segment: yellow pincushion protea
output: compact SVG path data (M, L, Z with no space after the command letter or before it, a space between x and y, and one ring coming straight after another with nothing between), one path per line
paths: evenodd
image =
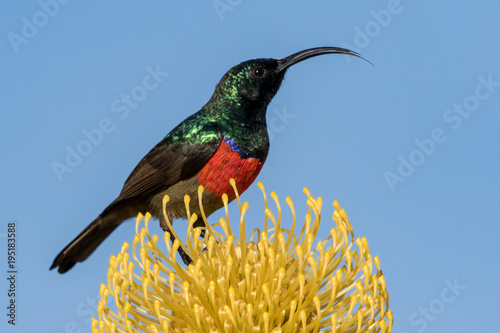
M200 239L201 229L188 229L187 246L181 245L177 239L171 247L168 232L164 236L164 243L158 244L158 236L148 234L149 213L144 218L145 227L138 229L143 216L137 217L136 234L133 243L133 261L126 251L129 246L125 241L120 254L111 257L108 273L108 286L101 284L101 300L98 307L99 318L92 321L93 332L316 332L392 332L393 314L388 308L388 295L378 256L371 257L366 238L355 239L357 249L353 250L353 231L346 213L335 200L333 216L336 225L324 241L315 241L321 219L322 197L313 198L306 188L308 211L299 235L295 234L296 222L294 206L290 198L285 199L293 215L291 230L281 227L281 208L276 194L272 191L271 196L277 207L277 216L269 209L263 185L259 183L265 202L265 223L263 232L255 231L259 239L255 242L246 242L245 214L249 206L246 202L242 205L236 192L240 213L240 233L239 240L233 235L229 221L227 196L223 197L226 214L217 224L209 225L201 207L202 217L208 227L204 238ZM176 253L180 245L194 261L187 269L176 262ZM107 305L109 296L113 297L117 313L110 310ZM198 218L187 209L187 216L191 226ZM268 219L272 221L273 228L268 228ZM137 264L140 268L140 274L134 270ZM168 196L164 201L164 213L168 200ZM222 229L222 233L215 231L215 227ZM185 206L189 207L189 196Z

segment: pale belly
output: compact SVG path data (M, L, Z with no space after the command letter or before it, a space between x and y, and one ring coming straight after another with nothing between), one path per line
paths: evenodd
M151 214L158 218L162 218L162 200L165 195L169 195L170 200L167 204L167 212L169 219L186 218L186 208L183 195L187 194L191 197L190 204L190 211L200 215L198 199L198 189L199 185L203 185L204 189L202 200L204 211L207 216L223 206L221 197L223 193L227 194L230 202L235 199L235 193L229 181L232 177L235 180L239 195L241 194L253 183L265 162L254 158L250 158L242 159L238 152L232 151L230 146L223 141L218 149L204 167L193 177L175 184L163 192L155 196L151 202L150 209Z

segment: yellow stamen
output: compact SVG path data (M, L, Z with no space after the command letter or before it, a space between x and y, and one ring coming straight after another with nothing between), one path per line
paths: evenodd
M163 242L158 243L158 236L149 234L148 227L151 214L137 216L136 233L131 246L132 254L128 254L129 245L125 242L117 256L111 256L106 285L101 285L97 319L92 320L92 332L289 332L317 332L321 331L340 332L392 332L393 315L388 306L388 293L379 258L370 254L367 238L354 238L353 230L346 213L336 200L333 204L334 210L332 217L335 224L326 239L317 240L321 219L322 197L313 198L308 189L304 189L308 210L299 234L295 234L297 220L293 203L288 196L286 202L293 216L288 230L283 219L281 204L275 192L270 194L276 208L269 207L264 186L259 183L265 201L263 229L253 231L248 242L245 217L250 205L241 201L232 179L239 210L239 240L232 232L229 219L228 196L222 195L226 215L217 222L209 225L202 204L203 186L198 189L199 216L206 224L205 238L200 239L201 229L190 230L198 215L189 211L190 198L185 196L186 216L190 225L185 242L180 242L166 213L169 197L165 196L163 206L165 221L176 240L171 246L168 232L164 233ZM177 250L180 246L195 262L186 268L177 262ZM115 299L108 307L109 297ZM137 265L139 272L134 270Z

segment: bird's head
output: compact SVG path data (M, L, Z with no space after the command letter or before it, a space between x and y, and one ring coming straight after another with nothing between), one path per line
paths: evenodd
M347 49L334 47L318 47L300 51L281 59L264 58L245 61L231 68L222 78L218 84L211 101L227 101L237 105L242 103L256 107L266 107L268 105L279 89L287 69L293 65L312 57L325 54L343 54L360 57L358 53Z

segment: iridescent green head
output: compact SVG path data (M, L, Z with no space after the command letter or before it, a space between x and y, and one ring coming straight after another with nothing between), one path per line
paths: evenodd
M222 78L219 83L215 92L219 97L239 103L263 104L267 105L278 91L286 71L277 71L278 64L276 59L254 59L239 64L230 69Z
M301 51L281 59L264 58L245 61L231 68L221 79L211 100L215 102L227 101L237 105L246 104L250 104L255 106L266 107L278 91L286 72L289 67L306 59L323 54L345 54L360 57L357 53L346 49L334 47L319 47Z

